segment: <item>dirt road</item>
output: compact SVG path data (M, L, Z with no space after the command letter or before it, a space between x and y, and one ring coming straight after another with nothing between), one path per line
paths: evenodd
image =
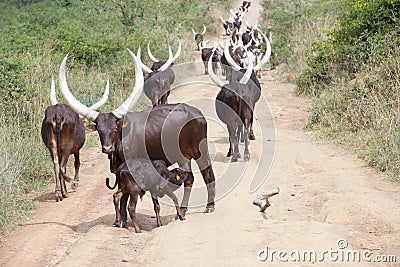
M231 167L245 172L238 184L224 197L217 179L217 194L222 197L216 202L216 212L203 215L204 206L189 208L186 221L174 221L174 207L162 203L161 210L163 226L157 229L151 200L147 195L138 205L138 222L144 232L135 234L132 227L128 230L112 227L114 216L111 191L105 188L105 177L114 177L109 173L107 155L101 154L100 146L82 151L81 185L76 192L70 193L70 197L59 203L54 202L53 186L45 193L38 197L42 202L38 210L21 223L0 247L0 266L139 266L236 266L250 266L281 263L287 266L307 266L314 263L322 266L343 265L354 266L353 258L360 254L360 266L396 266L396 263L379 263L374 260L395 260L390 255L396 256L397 267L400 261L400 188L387 182L387 177L368 168L361 160L337 147L315 141L312 132L303 131L309 105L308 101L293 96L294 85L278 82L279 71L265 71L261 81L263 94L270 107L275 125L275 135L266 135L261 127L255 126L256 141L251 141L251 160L247 163L241 159L233 166L224 155L228 148L227 133L218 121L209 120L209 140L212 153L214 172L219 178ZM272 198L274 205L261 214L252 203L256 194L249 194L248 190L254 171L260 164L263 143L269 145L270 158L275 157L271 171L257 193L276 187L280 187L280 193ZM196 99L214 99L219 88L205 83L209 77L202 75L201 65L195 65L194 83L175 89L171 95L170 102L188 102L200 106L205 114L214 109L210 101L196 103ZM248 16L250 23L254 23L257 16L257 1L253 1ZM259 126L264 121L272 122L271 114L261 114L256 118ZM201 187L203 183L200 175L195 173L195 186ZM258 105L256 109L261 111L269 109ZM275 155L272 148L275 144Z

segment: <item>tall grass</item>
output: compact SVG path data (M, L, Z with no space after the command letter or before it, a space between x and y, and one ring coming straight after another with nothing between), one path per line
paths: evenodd
M297 87L296 93L311 98L314 103L306 127L321 131L323 137L337 142L353 150L371 166L381 171L388 171L396 181L400 180L400 51L398 46L400 27L398 21L400 2L384 0L347 0L331 1L311 0L301 1L295 0L289 1L263 0L265 26L275 34L272 45L278 64L285 65L282 69L295 74Z

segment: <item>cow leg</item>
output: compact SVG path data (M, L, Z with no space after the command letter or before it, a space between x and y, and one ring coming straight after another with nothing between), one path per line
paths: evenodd
M53 162L54 176L55 174L56 180L55 178L56 183L55 188L55 198L56 202L64 200L63 199L63 197L61 193L61 184L60 175L61 177L60 170L60 166L59 159L57 151L57 148L55 143L51 143L51 146L50 151Z
M163 226L162 225L160 215L160 206L159 204L157 195L152 193L152 198L154 209L156 215L157 227Z
M184 214L182 212L179 206L178 200L176 196L171 189L167 186L164 190L164 191L168 197L169 196L172 199L176 208L177 213L177 217L181 220L185 220Z
M250 126L249 135L248 135L250 140L255 140L255 136L253 132L253 117L254 113L252 109L251 113L250 122Z
M203 61L204 66L205 70L205 75L208 75L208 65L206 61Z
M75 153L74 154L74 166L75 170L74 179L71 183L71 188L72 190L76 190L79 184L79 174L80 162L79 151Z
M118 191L113 194L113 201L115 209L116 218L113 224L113 226L117 227L121 227L121 215L119 207L120 201L123 196L123 193L120 188Z
M136 213L136 208L138 197L138 192L136 191L129 193L130 197L130 199L128 208L131 219L136 233L140 233L141 231L141 230L137 222ZM128 197L128 194L127 195Z
M123 195L120 200L120 211L122 223L121 222L121 227L124 228L126 227L127 223L127 202L129 197L129 193L128 195L127 193ZM135 206L136 208L136 205Z
M61 193L64 198L68 198L68 194L65 181L69 182L72 180L66 173L66 166L70 152L71 151L63 151L63 153L61 153L60 170L60 177L61 189Z
M191 168L190 161L188 161L184 164L179 164L179 167L187 171L188 171L188 176L184 183L184 193L181 204L181 210L183 215L185 215L187 210L189 200L191 192L192 186L193 186L194 178Z
M231 160L232 162L236 162L238 158L240 158L241 157L239 152L238 143L237 127L233 127L231 124L228 128L230 143L230 149L232 152L232 156Z

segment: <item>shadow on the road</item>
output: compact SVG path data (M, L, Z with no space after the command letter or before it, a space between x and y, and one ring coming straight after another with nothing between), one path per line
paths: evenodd
M92 228L99 225L113 227L113 223L115 219L115 214L109 214L102 216L93 220L79 223L76 225L70 225L62 222L52 221L45 222L27 223L22 223L18 226L25 227L40 225L57 225L61 226L66 227L77 233L87 233ZM156 228L157 228L155 216L140 213L136 213L137 219L139 226L143 231L147 231L149 232ZM175 220L175 215L167 215L165 216L161 216L161 221L163 226L164 226ZM134 232L134 229L130 218L128 218L128 229Z

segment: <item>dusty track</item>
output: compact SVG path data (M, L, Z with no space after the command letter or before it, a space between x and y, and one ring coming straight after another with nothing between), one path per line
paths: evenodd
M348 249L362 252L367 249L373 252L372 259L377 255L397 255L397 265L400 261L400 188L387 182L387 177L368 168L362 161L334 146L314 141L312 132L305 132L302 128L306 120L309 102L293 96L294 85L277 82L278 71L266 71L261 81L263 94L271 108L276 128L276 146L274 163L270 174L258 192L267 190L273 187L280 187L281 191L273 200L275 205L262 214L251 203L255 196L248 193L249 177L245 175L238 185L225 197L217 201L215 213L203 214L203 207L189 209L186 221L174 221L174 207L161 205L163 227L156 228L152 203L148 195L138 205L138 221L144 232L138 235L132 231L112 227L114 216L112 201L112 192L105 187L104 177L112 177L108 170L107 156L100 153L100 147L85 150L82 154L81 183L77 191L70 193L70 197L59 203L54 202L53 187L38 198L43 200L38 210L21 223L0 247L0 266L135 266L140 263L146 266L186 265L201 266L251 266L261 264L256 253L267 245L270 250L302 251L313 250L320 253L324 250L337 249L337 241L344 238L348 243ZM213 165L216 175L221 174L230 163L224 156L228 146L226 133L210 122L209 136L217 152ZM215 98L218 90L215 86L200 84L174 90L169 102L184 102L198 97ZM257 164L259 156L257 150L262 138L256 130L256 141L251 142L251 159L245 173L250 173ZM253 1L248 17L251 24L257 17L257 1ZM388 263L363 262L360 266L388 266ZM310 262L292 262L286 254L287 265L310 265ZM325 261L318 263L323 266L338 264L330 260L326 257ZM200 67L196 79L207 80ZM195 183L201 185L202 178L197 174ZM258 119L273 119L265 114ZM238 166L245 166L245 162L239 161ZM275 254L274 265L278 261Z

